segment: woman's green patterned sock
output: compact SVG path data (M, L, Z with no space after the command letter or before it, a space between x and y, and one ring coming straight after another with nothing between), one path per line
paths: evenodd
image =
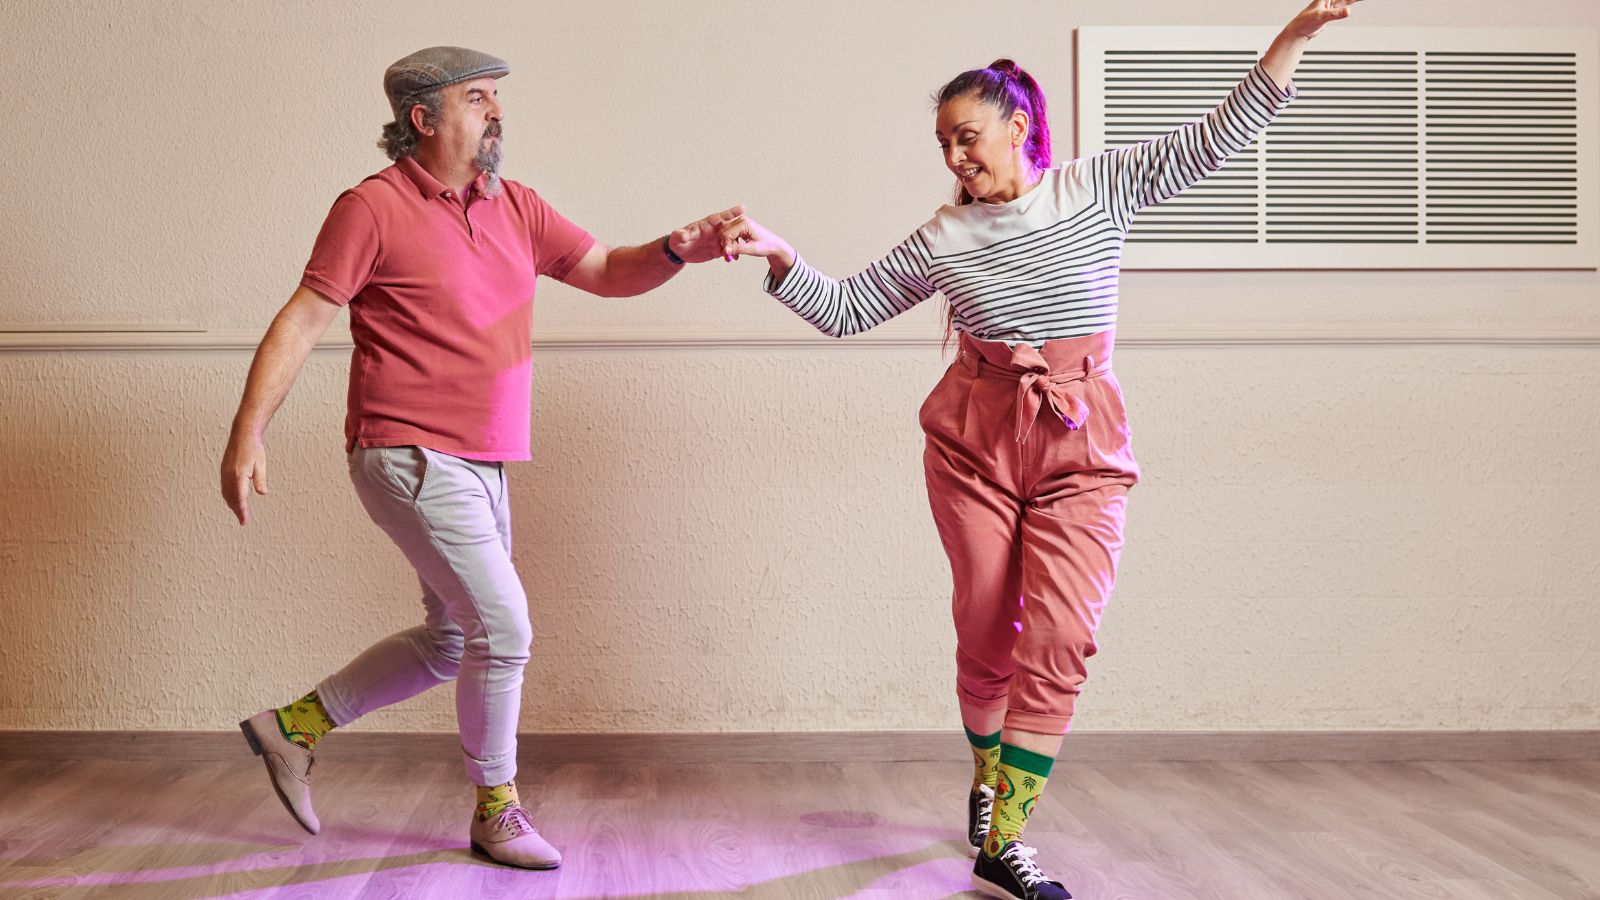
M990 832L984 844L983 852L990 858L999 856L1006 846L1020 839L1025 825L1043 791L1054 762L1052 758L1006 743L1001 743L994 810Z
M1001 753L1000 731L997 731L990 735L979 735L968 729L964 729L974 758L974 773L972 793L977 793L980 786L995 788Z

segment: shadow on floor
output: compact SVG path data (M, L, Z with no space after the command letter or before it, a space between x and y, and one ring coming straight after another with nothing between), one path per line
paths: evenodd
M585 900L599 895L563 891L550 873L516 871L482 860L459 846L393 855L297 862L304 849L298 844L219 843L171 845L154 844L95 847L55 859L32 858L7 861L0 873L0 894L26 893L29 898L46 898L70 894L129 900L189 900L315 884L348 877L439 865L476 867L485 870L462 881L459 875L417 873L414 887L428 895L462 892L486 876L494 879L499 889L530 897L568 897ZM603 896L689 900L734 896L756 900L837 897L860 891L893 873L938 860L964 858L962 840L937 842L913 851L857 860L776 877L733 890L698 890L667 884L653 885L643 891ZM351 894L376 886L365 881L348 886ZM168 861L181 855L185 864L176 867ZM330 897L345 893L330 884Z

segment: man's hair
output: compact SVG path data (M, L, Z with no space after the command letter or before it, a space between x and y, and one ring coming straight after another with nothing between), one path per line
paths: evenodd
M422 136L413 125L410 113L416 104L424 107L423 121L424 127L431 127L437 122L442 111L443 99L442 88L408 97L401 117L383 126L383 134L376 144L391 160L396 161L414 155Z

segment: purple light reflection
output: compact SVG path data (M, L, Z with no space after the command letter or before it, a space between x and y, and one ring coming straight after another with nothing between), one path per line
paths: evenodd
M816 886L848 884L853 890L906 888L919 894L936 885L935 894L942 897L966 889L970 865L956 840L938 840L947 830L887 822L876 814L843 809L801 815L801 821L839 837L796 846L790 832L765 836L758 830L745 832L737 842L748 853L734 882L715 873L663 866L634 870L618 884L613 871L575 854L561 870L540 874L502 867L475 858L457 841L440 839L319 841L275 847L240 845L238 857L206 864L70 874L42 878L0 879L0 896L16 891L77 887L151 886L174 897L222 896L264 900L285 895L344 896L362 892L427 892L429 883L463 885L460 866L476 867L469 880L474 889L506 895L548 897L687 898L736 891L771 897L811 895ZM115 855L120 866L138 866L141 854L152 861L171 858L182 843L120 844ZM29 860L30 866L70 866L79 853L50 860Z

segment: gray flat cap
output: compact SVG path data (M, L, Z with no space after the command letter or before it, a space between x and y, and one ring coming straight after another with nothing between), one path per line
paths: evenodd
M397 120L410 108L410 98L449 85L484 77L500 78L510 73L509 65L497 57L478 51L459 47L437 46L415 52L393 63L385 72L383 81L385 91Z

